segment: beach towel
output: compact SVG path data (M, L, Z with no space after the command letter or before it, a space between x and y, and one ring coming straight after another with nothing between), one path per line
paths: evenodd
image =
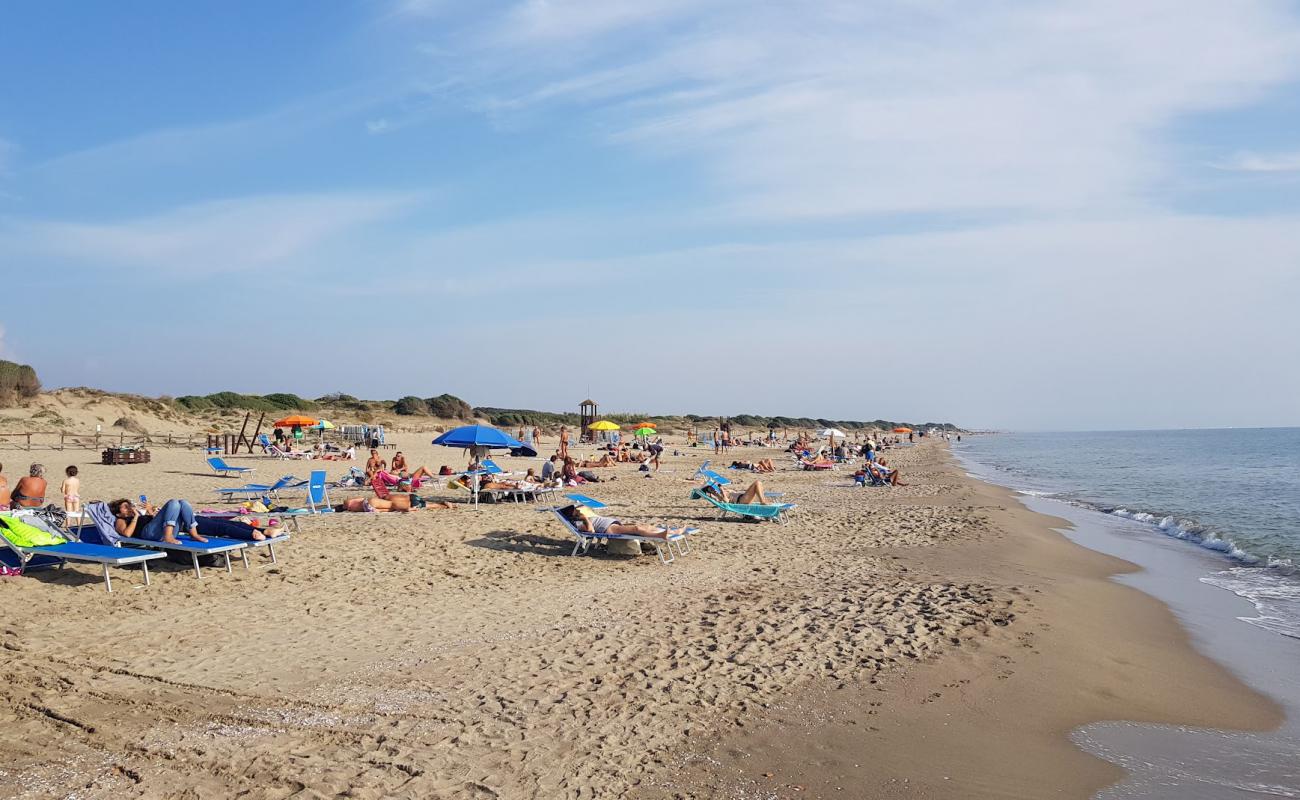
M67 540L62 537L49 532L11 517L0 516L0 534L15 545L19 547L40 547L64 544Z

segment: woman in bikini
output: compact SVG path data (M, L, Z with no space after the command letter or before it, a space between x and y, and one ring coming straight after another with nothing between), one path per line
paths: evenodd
M580 531L597 535L612 534L632 535L665 539L672 535L685 534L686 528L662 528L644 523L626 523L616 518L597 515L593 510L584 506L568 506L559 512Z
M45 469L40 463L33 463L29 470L29 476L21 478L13 488L10 498L10 508L40 508L44 504L47 487L47 483L44 477Z

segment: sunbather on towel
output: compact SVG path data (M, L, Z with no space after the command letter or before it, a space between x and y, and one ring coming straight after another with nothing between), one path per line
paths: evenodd
M734 461L730 466L735 469L749 470L754 472L763 473L768 473L775 472L775 467L770 459L764 459L756 462L740 461Z
M181 544L176 537L176 531L184 530L196 542L204 543L208 540L199 534L194 510L186 500L168 500L155 514L141 513L130 500L121 499L109 502L109 510L115 516L114 528L117 534L124 537L163 542L169 544Z
M616 518L597 515L593 510L584 506L568 506L560 511L579 531L599 535L611 534L622 535L631 535L667 539L670 535L685 534L686 528L663 528L643 523L626 523Z
M768 500L761 481L755 480L745 491L729 490L711 483L705 485L703 492L725 503L768 505L773 504Z
M599 459L595 460L585 460L576 465L580 468L588 468L611 467L616 466L616 459L607 453Z
M833 467L833 461L820 452L815 458L800 458L800 463L805 470L814 469L827 469Z
M377 512L408 511L412 510L409 505L397 509L393 500L376 497L371 498L359 497L353 497L342 503L333 506L334 512ZM455 509L451 503L444 502L427 501L424 508Z

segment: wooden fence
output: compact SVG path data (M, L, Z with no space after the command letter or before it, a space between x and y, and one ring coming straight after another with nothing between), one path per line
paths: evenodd
M0 433L0 449L35 450L64 450L71 449L100 450L106 447L144 446L174 448L201 448L206 445L204 435L187 434L183 435L165 434L92 433L78 434L65 431L33 431L18 433Z

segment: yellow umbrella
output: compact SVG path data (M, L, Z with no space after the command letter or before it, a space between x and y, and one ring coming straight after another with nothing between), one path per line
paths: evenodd
M588 427L589 430L600 431L615 431L620 429L620 426L608 420L603 420L592 423Z

